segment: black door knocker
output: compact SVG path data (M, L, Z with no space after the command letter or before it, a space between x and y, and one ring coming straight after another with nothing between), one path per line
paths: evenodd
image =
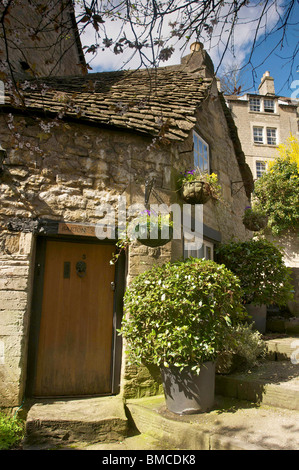
M86 274L86 263L83 261L78 261L76 264L76 271L78 276L80 277L84 277Z

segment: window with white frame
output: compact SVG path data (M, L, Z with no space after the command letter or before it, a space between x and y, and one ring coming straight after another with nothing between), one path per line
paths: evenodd
M266 130L267 140L267 144L270 145L275 145L277 144L276 129L274 128L267 128Z
M261 144L272 145L276 146L277 144L277 129L275 128L265 128L261 126L254 126L253 129L253 142L256 144Z
M264 99L264 112L273 113L274 113L275 109L274 100L272 99Z
M257 112L274 113L275 111L275 100L270 98L250 97L249 102L249 108L251 112Z
M266 162L262 161L256 161L256 177L259 178L265 173L267 169L267 165Z
M209 172L209 147L207 143L195 132L193 132L194 155L194 164L196 169L197 167L202 170L205 171Z
M196 250L189 250L184 247L184 259L186 259L190 257L197 258L202 258L208 260L213 260L214 258L214 244L209 241L205 240L203 240L203 244L202 244L201 248L200 248Z
M250 98L250 111L259 112L260 112L260 99L258 98Z
M263 144L264 143L263 134L263 127L253 127L253 137L254 143L259 143Z

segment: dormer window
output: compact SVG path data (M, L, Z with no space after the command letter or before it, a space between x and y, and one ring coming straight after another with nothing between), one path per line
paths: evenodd
M260 99L258 98L250 98L250 111L259 112L260 112Z
M275 111L275 103L274 99L255 97L251 97L249 101L249 108L251 112L257 112L274 113Z
M209 172L209 147L207 143L195 132L193 132L194 155L194 164L195 168L199 168L200 170Z
M264 99L264 112L274 113L274 100L270 99Z

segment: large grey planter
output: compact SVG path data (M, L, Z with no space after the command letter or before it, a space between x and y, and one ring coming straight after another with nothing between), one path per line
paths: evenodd
M213 407L215 392L215 363L211 362L207 362L202 365L199 376L189 369L184 369L181 373L178 368L173 367L167 368L161 368L161 373L167 409L174 413L182 415L199 413L208 411Z
M258 330L260 333L264 334L266 330L267 307L266 305L262 305L246 304L245 307L249 315L251 316L254 323L254 328Z

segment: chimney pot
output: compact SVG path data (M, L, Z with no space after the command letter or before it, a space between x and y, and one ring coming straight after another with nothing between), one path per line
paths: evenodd
M203 49L203 44L199 42L195 42L191 44L190 49L193 52L197 52Z

